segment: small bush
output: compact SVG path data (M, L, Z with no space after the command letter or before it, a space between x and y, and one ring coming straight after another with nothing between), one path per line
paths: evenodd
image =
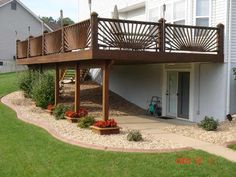
M33 84L32 93L32 97L38 107L47 108L48 105L54 103L55 88L54 81L54 77L52 73L50 72L45 72L47 73L40 74L39 79L34 82Z
M217 130L218 125L219 125L218 121L213 118L214 117L207 117L207 116L198 124L199 126L200 127L207 131L213 131Z
M18 83L19 87L22 91L24 91L25 96L29 98L33 97L32 96L33 84L34 86L35 81L39 79L39 73L35 71L24 71L26 72L22 72L20 75Z
M53 115L54 115L56 120L64 119L65 113L67 111L71 108L68 108L70 107L60 104L56 106L53 111Z
M143 140L142 135L140 132L141 131L135 130L133 130L129 132L127 136L127 140L130 141L136 141L134 142L142 141Z
M91 116L88 116L81 118L79 122L78 127L83 128L88 128L94 124L95 122L95 118Z

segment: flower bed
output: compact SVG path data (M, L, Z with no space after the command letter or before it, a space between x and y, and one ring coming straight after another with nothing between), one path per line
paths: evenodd
M55 105L49 104L47 107L47 113L48 111L51 115L52 114L55 107L53 106Z
M79 119L88 115L88 111L82 108L80 108L78 112L73 111L69 111L65 112L65 117L69 122L73 123L77 123L79 120Z
M120 127L117 126L117 122L113 119L110 119L106 121L96 121L94 125L90 127L94 133L96 133L102 135L118 134L120 133Z

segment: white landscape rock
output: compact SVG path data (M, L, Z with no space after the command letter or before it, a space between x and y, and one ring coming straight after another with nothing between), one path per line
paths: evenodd
M220 145L223 145L228 142L235 141L236 141L236 119L234 119L231 124L227 121L220 123L220 125L217 131L206 131L200 128L196 125L175 125L164 127L163 130L171 133L175 133L180 134L185 136L190 137L204 141Z
M82 129L77 127L77 124L72 124L65 120L55 120L54 116L51 115L41 108L37 108L33 102L29 99L25 98L22 92L18 91L8 95L3 98L4 102L9 102L14 105L14 107L20 114L22 118L26 120L39 121L44 121L49 127L55 131L62 137L68 140L72 140L72 141L104 147L127 149L136 149L151 150L170 149L181 148L186 147L180 144L174 143L168 139L162 138L157 135L153 135L145 132L141 132L144 140L140 142L129 142L126 138L129 130L125 129L121 129L121 133L116 135L100 135L94 134L91 130L87 129Z

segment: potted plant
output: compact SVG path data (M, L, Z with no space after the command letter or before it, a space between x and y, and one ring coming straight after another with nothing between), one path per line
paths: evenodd
M96 133L100 135L106 135L115 134L119 134L120 132L120 127L117 126L117 122L113 119L109 119L105 121L96 121L93 126L90 127L94 133Z
M65 113L65 117L68 121L72 123L76 123L78 122L80 118L85 117L88 115L88 111L86 109L80 108L78 112L72 111L66 111Z
M51 114L52 114L55 107L53 106L55 105L49 104L47 107L47 112Z

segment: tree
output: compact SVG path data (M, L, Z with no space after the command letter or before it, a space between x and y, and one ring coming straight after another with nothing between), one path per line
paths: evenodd
M49 24L52 23L56 23L56 20L52 18L54 17L41 17L41 20L45 23Z
M63 24L66 25L71 25L75 23L75 22L68 17L64 17L66 18L63 18ZM57 20L57 23L60 27L61 25L61 18L60 18Z
M41 17L41 20L54 30L58 29L60 26L57 25L57 21L52 17Z

